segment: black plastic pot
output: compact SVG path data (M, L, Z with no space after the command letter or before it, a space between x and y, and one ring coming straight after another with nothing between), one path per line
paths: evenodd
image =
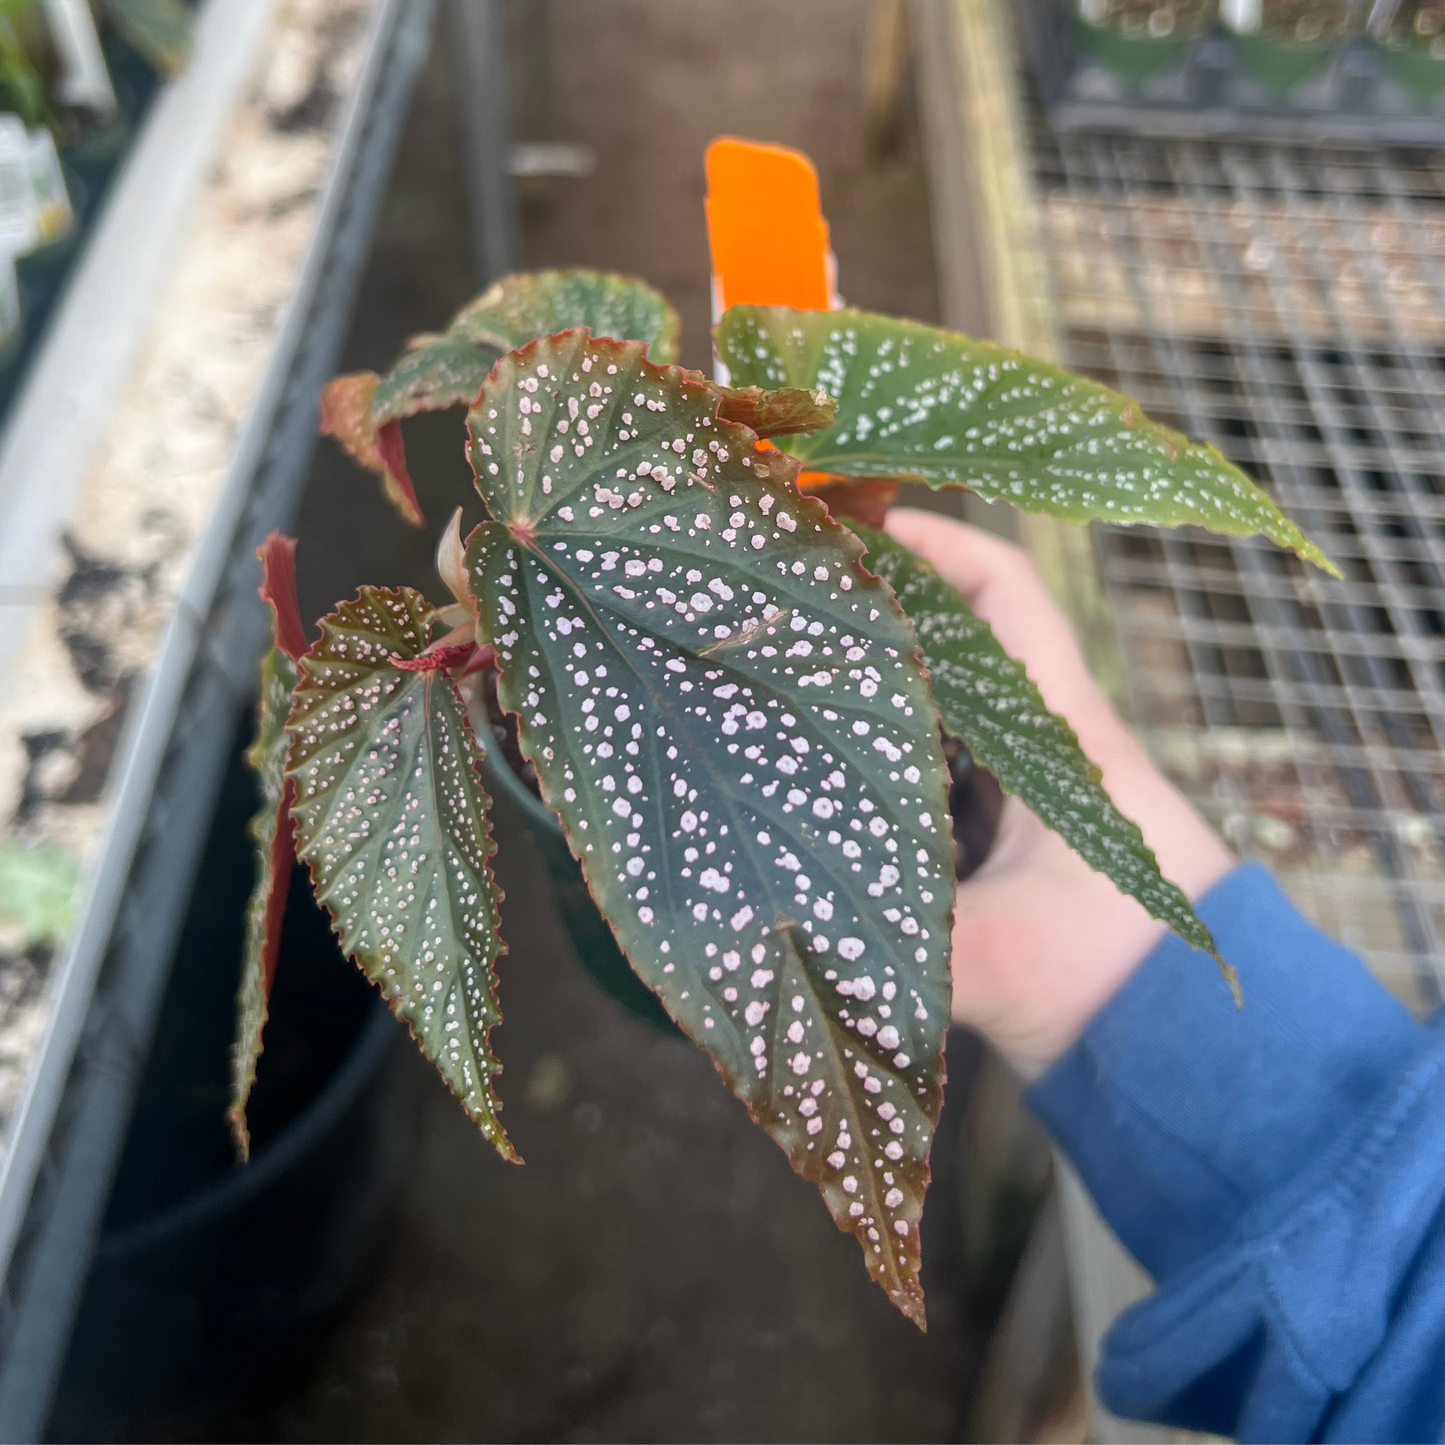
M225 784L74 1332L49 1432L58 1439L145 1439L198 1427L249 1386L297 1364L322 1337L325 1320L354 1292L383 1253L389 1221L403 1178L413 1099L407 1080L405 1032L361 973L340 955L301 869L293 879L266 1040L252 1103L253 1162L238 1165L224 1119L244 905L252 874L245 823L254 805L254 791L238 756Z

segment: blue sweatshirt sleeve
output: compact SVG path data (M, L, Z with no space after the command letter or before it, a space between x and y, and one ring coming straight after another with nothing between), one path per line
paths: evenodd
M1098 1379L1102 1399L1118 1414L1250 1440L1445 1440L1445 1029L1413 1020L1352 954L1301 918L1263 868L1246 864L1203 897L1198 910L1241 977L1245 1007L1237 1011L1212 962L1171 936L1156 948L1075 1045L1030 1091L1029 1102L1076 1166L1112 1227L1158 1283L1155 1293L1121 1317L1106 1339Z

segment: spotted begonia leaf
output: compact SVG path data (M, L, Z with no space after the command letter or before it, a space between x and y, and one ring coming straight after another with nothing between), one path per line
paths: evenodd
M255 739L245 756L263 799L248 828L256 846L257 879L247 907L241 981L237 1001L237 1032L232 1053L232 1097L228 1118L241 1160L249 1159L250 1142L245 1113L262 1048L270 991L276 970L284 911L295 855L293 820L294 785L285 777L287 745L285 726L297 677L297 662L308 647L297 603L295 580L295 541L273 532L257 552L264 571L260 594L272 611L273 646L262 660Z
M587 327L594 335L647 343L649 356L658 364L675 361L679 327L677 314L659 291L633 278L581 269L519 273L500 280L458 313L448 330L448 336L507 352L544 336L570 328Z
M493 964L504 948L497 930L500 899L488 861L495 850L486 814L491 804L475 771L478 749L456 690L445 673L402 668L426 651L436 613L419 593L366 588L321 622L321 637L304 658L287 728L298 854L309 865L319 900L328 908L344 948L376 983L476 1123L504 1157L516 1157L498 1119L493 1077L501 1069L489 1047L488 1032L500 1021Z
M675 356L678 328L677 314L658 291L635 279L586 270L520 273L502 279L459 311L443 334L418 335L384 378L369 370L335 378L323 391L321 401L322 431L339 440L359 463L381 476L386 494L407 521L419 526L423 519L407 469L399 422L420 413L471 404L499 355L547 334L587 325L596 334L648 343L654 360L671 363ZM793 410L801 418L806 408L794 397ZM814 416L820 404L810 397Z
M783 308L733 307L716 328L717 351L738 384L821 388L839 401L833 426L784 444L810 469L848 476L896 476L936 486L962 486L989 500L1004 499L1023 509L1071 520L1199 526L1231 536L1263 535L1331 573L1339 571L1251 479L1217 452L1147 419L1134 401L1097 383L993 344L919 324L853 310L810 312Z
M719 417L745 425L762 438L799 434L828 426L836 415L836 403L822 391L791 388L765 391L757 387L736 388L718 387L720 398Z
M1216 957L1232 985L1234 972L1219 959L1215 941L1182 891L1164 877L1138 826L1115 806L1067 720L1051 712L1023 665L1004 651L987 622L977 616L957 590L942 580L929 564L882 532L854 526L867 549L866 565L887 580L914 626L945 729L966 744L975 760L991 771L1005 790L1018 796L1042 822L1057 831L1082 858L1192 945Z
M941 736L911 631L888 587L859 566L860 543L792 485L797 464L717 415L717 393L693 374L649 364L640 346L591 339L581 331L548 338L502 359L469 415L472 462L490 514L467 547L481 639L497 648L501 705L519 716L520 742L585 874L589 890L632 965L805 1177L817 1183L838 1224L858 1237L871 1273L900 1308L922 1323L918 1226L941 1095L941 1047L949 1014L952 863Z
M370 419L377 428L427 411L438 411L471 404L501 351L495 347L477 344L447 336L425 336L416 338L384 379L380 378L370 405Z

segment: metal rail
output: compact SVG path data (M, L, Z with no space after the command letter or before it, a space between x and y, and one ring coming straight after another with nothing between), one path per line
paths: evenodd
M315 440L315 397L334 369L415 77L426 53L435 0L382 0L373 25L364 71L352 99L309 253L263 380L236 446L227 483L117 761L112 793L114 818L93 896L105 902L102 917L75 940L70 970L87 985L66 991L55 1007L73 1050L46 1051L53 1097L28 1103L11 1148L26 1168L8 1168L0 1201L16 1211L17 1231L2 1240L9 1266L0 1295L0 1440L41 1439L126 1128L236 720L254 694L254 666L265 643L266 615L255 599L254 550L266 533L291 516Z

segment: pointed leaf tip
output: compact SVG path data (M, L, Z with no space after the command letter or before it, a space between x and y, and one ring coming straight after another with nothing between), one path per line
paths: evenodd
M271 989L277 965L284 915L295 855L294 827L291 810L295 797L294 786L285 777L286 741L284 727L297 674L294 657L279 645L270 650L262 663L256 737L245 757L257 780L263 802L248 827L255 847L256 878L246 912L241 981L237 1001L237 1030L232 1052L232 1093L228 1119L241 1161L249 1159L250 1143L245 1112L262 1049ZM292 558L295 544L273 534L267 545L277 557Z
M380 424L373 418L373 404L382 380L375 372L362 372L336 377L323 390L319 400L320 432L333 437L363 466L382 477L385 494L409 524L419 526L425 521L406 466L404 448L398 421L390 420Z
M286 901L295 855L293 818L294 787L285 777L286 740L284 727L296 681L296 664L307 648L295 587L295 540L273 531L256 554L262 563L263 578L259 593L272 610L274 644L262 661L255 741L245 756L262 793L262 804L248 827L255 846L256 879L247 908L236 1037L232 1053L232 1093L228 1119L241 1161L249 1160L250 1142L245 1111L262 1048L271 988L277 964Z
M777 307L738 306L725 313L716 330L717 353L738 386L821 387L838 400L834 423L785 445L808 469L848 476L888 476L971 490L981 496L1072 521L1100 520L1115 524L1197 525L1225 536L1261 536L1338 576L1338 570L1252 479L1218 452L1148 419L1131 399L1097 383L1000 346L920 324L853 310L809 312Z
M1215 941L1181 889L1165 879L1138 826L1115 806L1067 720L1051 712L1023 665L1004 651L987 624L929 564L885 533L854 526L867 549L867 565L889 582L914 627L945 729L966 745L976 760L991 771L1006 791L1019 797L1044 824L1058 832L1082 858L1191 945L1212 955L1229 980L1232 972L1218 955Z
M439 542L436 563L438 573L457 603L474 619L477 614L477 603L470 591L470 584L465 565L465 546L461 534L462 507L457 507Z
M295 579L295 564L296 540L273 531L256 553L263 567L263 580L258 594L272 609L274 643L294 661L300 658L308 646L298 604Z

